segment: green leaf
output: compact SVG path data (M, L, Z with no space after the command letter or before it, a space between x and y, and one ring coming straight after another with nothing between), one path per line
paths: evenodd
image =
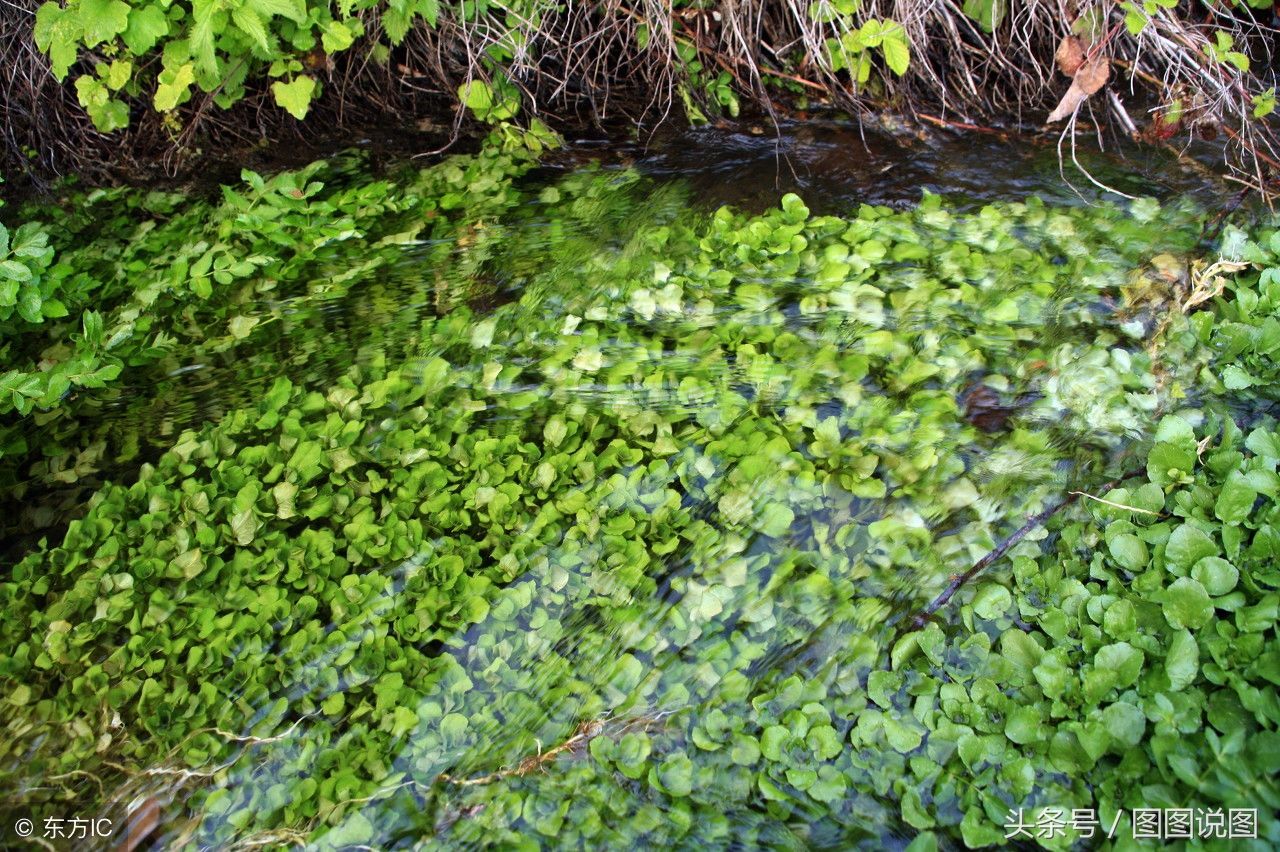
M1195 465L1197 448L1194 431L1189 423L1183 418L1173 415L1163 417L1156 431L1156 441L1149 454L1147 467L1148 475L1153 482L1164 485L1172 481L1173 474L1186 474L1193 470Z
M1007 629L1001 636L1000 652L1011 664L1029 674L1034 667L1039 663L1044 654L1044 649L1031 635L1016 628Z
M323 28L322 44L326 52L330 54L337 53L347 49L353 44L356 37L363 33L363 27L359 19L354 19L346 22L332 21L325 24Z
M878 669L871 672L868 677L867 688L868 697L879 706L887 710L893 710L893 697L902 686L902 676L897 673Z
M235 339L239 340L248 337L259 322L259 318L237 315L228 322L228 329L231 336Z
M306 117L311 101L316 90L316 81L308 75L300 75L288 82L277 81L272 84L271 89L277 105L283 108L297 120L302 120Z
M780 205L784 215L784 221L795 224L805 221L809 216L809 210L797 194L787 193L781 198Z
M680 753L667 758L657 768L661 786L668 794L679 797L689 796L693 788L693 764L687 755Z
M334 827L321 833L325 844L337 848L368 845L377 835L374 825L361 811L355 810L347 815Z
M1026 745L1039 741L1042 737L1042 728L1044 720L1042 711L1037 706L1025 706L1014 709L1009 716L1005 726L1005 735L1013 742L1020 745Z
M933 827L936 823L923 803L919 790L913 787L909 787L903 792L900 808L903 820L916 829L923 829Z
M910 716L906 717L907 721L901 721L893 716L887 714L884 718L884 729L887 740L891 748L900 753L907 754L919 747L923 740L924 731L915 724L915 720Z
M818 767L816 780L806 788L808 795L817 801L825 803L832 803L842 800L847 794L848 784L844 774L832 766L825 765Z
M1134 534L1124 533L1112 537L1108 542L1108 548L1112 557L1119 566L1131 572L1139 572L1145 569L1149 560L1149 554L1146 544Z
M844 749L840 738L834 728L829 725L815 725L807 734L806 741L810 749L819 760L831 760L838 756Z
M25 283L33 280L33 274L31 270L27 265L16 260L9 259L0 261L0 278L4 278L20 283Z
M1128 33L1132 36L1137 36L1144 30L1149 22L1149 18L1138 8L1131 3L1125 3L1126 13L1124 18L1124 22Z
M1210 556L1199 560L1191 571L1191 576L1205 587L1206 592L1213 597L1219 597L1228 594L1236 587L1239 576L1239 570L1230 562L1217 556Z
M232 517L230 525L236 543L242 546L246 546L252 543L255 539L259 524L251 509L245 509Z
M1139 708L1128 702L1117 702L1108 706L1102 714L1107 733L1114 739L1125 746L1132 748L1141 741L1146 728L1146 718Z
M192 0L192 14L193 24L189 32L189 48L197 69L209 78L218 77L219 67L216 51L216 41L218 34L214 30L214 18L222 6L218 0Z
M99 347L103 341L104 327L101 314L90 310L82 313L82 324L84 340L89 347Z
M791 731L782 725L772 725L763 730L760 740L760 751L766 760L776 762L782 760L782 750L791 737Z
M49 55L53 74L60 81L65 79L71 66L76 61L81 40L84 34L80 19L75 10L65 9L52 0L42 4L37 11L33 35L38 48Z
M1222 60L1233 66L1241 72L1248 72L1251 66L1250 59L1246 54L1238 51L1229 51L1222 54Z
M1141 673L1144 657L1143 652L1126 642L1117 642L1100 648L1094 658L1094 669L1113 675L1113 682L1115 686L1122 688L1129 686L1138 678Z
M1126 639L1131 636L1137 628L1136 610L1134 606L1129 600L1121 599L1109 606L1105 612L1103 622L1104 630L1112 637L1118 639Z
M139 56L148 52L164 37L169 34L169 21L164 11L159 4L154 3L143 6L135 6L130 9L127 27L122 35L122 39L132 54Z
M448 713L440 721L439 728L440 734L446 743L454 745L462 743L470 724L467 717L459 713Z
M109 89L116 91L124 87L129 81L132 75L133 65L131 61L118 59L113 61L107 66L107 70L104 76L104 81Z
M757 528L762 534L775 538L779 538L789 531L795 519L795 514L787 505L772 503L763 508L758 517Z
M1223 384L1229 390L1242 390L1258 385L1258 380L1245 370L1237 365L1232 364L1225 368L1222 375Z
M76 79L76 89L79 101L83 105L99 131L106 133L125 127L128 123L128 108L123 102L111 98L108 88L100 81L88 75L83 75Z
M283 17L299 25L305 24L308 16L307 8L305 0L245 0L245 6L256 12L262 17L269 20L273 17Z
M1239 471L1233 471L1226 480L1215 504L1215 515L1225 523L1233 524L1242 522L1248 517L1258 497L1258 492L1252 487L1243 473Z
M417 12L427 23L430 27L435 28L438 22L440 7L440 0L418 0L416 7ZM643 48L643 44L639 45Z
M552 416L546 423L543 428L543 434L548 446L554 448L558 447L563 443L568 431L567 427L563 419L557 416Z
M78 11L79 22L83 32L84 46L90 49L126 31L130 12L130 6L122 0L80 0Z
M29 283L21 288L17 302L17 308L19 315L29 323L38 324L42 323L44 318L42 309L43 299L38 289Z
M1182 577L1174 581L1163 593L1163 612L1168 623L1176 629L1186 628L1197 629L1204 626L1213 616L1214 607L1204 586L1198 581L1189 577Z
M294 484L282 481L274 485L271 490L277 506L277 517L288 520L296 514L295 498L299 489Z
M265 23L259 15L251 6L245 5L231 10L231 16L238 29L249 37L263 55L269 55L272 51L272 40L268 33Z
M880 46L887 64L893 73L902 77L908 69L910 62L910 53L909 44L905 31L901 25L893 22L887 22L881 32L881 42Z
M1012 597L1008 590L999 584L985 584L975 596L972 604L975 615L987 620L994 620L1005 614L1012 604Z
M195 80L195 69L193 63L187 62L174 69L166 69L161 71L157 78L158 84L153 97L153 104L156 110L162 112L168 112L190 99L190 88Z
M1006 0L966 0L962 10L966 15L977 22L985 32L991 33L1000 26L1006 13Z
M512 118L519 109L518 96L507 82L500 79L492 86L484 81L472 79L458 87L458 96L461 102L481 120L491 122Z
M1033 668L1032 673L1036 681L1047 696L1054 698L1062 697L1075 679L1075 671L1069 666L1066 654L1058 649L1045 654L1039 663Z
M1198 672L1199 662L1199 649L1194 637L1186 628L1176 632L1169 644L1165 659L1165 670L1174 691L1180 691L1193 683Z
M1252 116L1256 119L1264 118L1274 112L1276 105L1276 90L1274 86L1267 90L1253 97L1252 102L1254 107Z
M398 738L411 733L418 727L419 721L417 715L410 708L403 706L397 706L393 711L391 734L392 738Z
M1219 549L1213 538L1199 528L1189 523L1184 523L1174 530L1170 536L1166 545L1165 553L1168 564L1184 573L1194 564L1204 557L1218 555Z

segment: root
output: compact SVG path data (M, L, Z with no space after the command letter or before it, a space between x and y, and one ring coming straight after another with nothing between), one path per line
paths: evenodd
M1127 511L1159 517L1164 517L1163 513L1124 504L1102 498L1083 491L1073 491L1069 494L1086 498L1107 506Z
M1226 281L1222 276L1223 273L1230 274L1248 268L1249 264L1220 258L1204 269L1199 268L1200 264L1194 264L1190 272L1191 284L1190 290L1179 306L1183 314L1190 313L1194 308L1222 295L1225 291Z

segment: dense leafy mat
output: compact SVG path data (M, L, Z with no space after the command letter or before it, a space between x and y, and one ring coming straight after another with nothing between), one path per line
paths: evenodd
M341 373L323 381L283 372L255 399L177 437L133 474L97 489L83 518L12 567L0 588L7 730L0 756L9 793L35 813L122 806L133 795L177 800L168 838L221 847L245 839L318 844L841 846L915 837L913 848L1001 843L1009 809L1096 807L1104 821L1136 807L1259 807L1261 848L1276 843L1280 577L1280 433L1266 413L1275 373L1278 282L1270 269L1225 281L1179 259L1195 248L1190 216L1146 201L1128 208L1050 209L1034 201L961 212L930 196L910 212L867 207L846 218L815 217L792 195L764 214L693 214L677 190L659 190L628 172L586 170L549 183L512 182L527 165L482 154L381 184L377 208L342 213L317 166L304 180L281 176L280 250L189 304L239 324L224 335L261 377L253 346L316 345L303 322L277 339L290 312L247 297L265 282L305 298L323 281L358 296L346 309L361 322ZM408 250L430 274L517 297L486 312L452 301L424 313L389 298L390 253ZM942 587L1020 525L1076 488L1102 497L1054 515L926 623L912 619ZM1250 243L1236 231L1222 250L1261 267L1275 262L1269 232ZM1178 306L1218 282L1227 289L1185 316ZM350 215L349 238L302 239Z
M494 153L391 180L369 178L366 162L350 159L265 178L248 172L243 183L202 199L167 191L98 190L72 194L61 203L16 212L25 223L14 231L11 260L27 267L16 300L35 311L0 311L0 356L7 368L0 376L0 483L8 500L26 502L25 510L0 520L4 537L48 524L49 493L63 489L79 496L115 472L168 447L182 426L255 402L272 377L283 374L325 381L337 378L348 366L346 340L358 347L371 339L367 328L385 328L394 303L416 305L427 295L438 310L486 291L484 284L470 283L490 252L490 233L477 228L518 203L510 182L533 164L527 156ZM183 379L194 365L215 370L213 398ZM404 279L409 268L432 269L431 278ZM402 321L387 332L395 337L414 323Z

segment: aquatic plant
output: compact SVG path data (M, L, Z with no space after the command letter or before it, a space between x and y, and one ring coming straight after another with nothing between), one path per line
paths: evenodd
M100 475L147 453L146 442L156 437L167 448L173 434L138 435L136 420L171 420L191 399L174 378L197 363L237 369L241 381L280 370L283 363L304 370L308 360L292 347L302 325L318 336L324 318L306 307L340 301L375 279L410 246L421 246L421 258L446 276L462 232L474 233L457 277L482 260L488 240L501 238L499 229L469 231L475 223L503 213L517 198L510 182L533 164L529 156L493 150L479 157L423 172L410 181L349 179L358 160L319 164L268 178L246 171L239 186L226 186L213 198L191 198L173 191L96 190L69 194L60 205L30 206L21 212L30 219L15 233L12 268L22 261L31 266L20 291L23 304L34 292L39 324L16 312L0 328L0 349L9 370L0 377L0 480L12 505L53 489L98 485ZM104 407L127 400L136 417L124 426L101 415ZM6 535L44 525L28 514L5 520ZM443 310L451 299L481 296L444 288L437 293ZM247 364L242 355L249 350L260 356ZM149 396L138 400L136 388L148 388Z
M1036 201L960 211L929 195L913 210L864 207L846 217L814 216L795 195L765 213L698 213L629 172L587 169L549 183L516 183L525 161L488 153L377 182L346 183L320 166L227 190L216 204L119 191L95 198L62 261L141 275L103 288L126 296L109 315L124 323L139 283L191 318L178 350L237 352L259 396L177 436L96 491L65 533L31 550L0 583L0 671L9 713L0 755L8 802L35 776L62 801L122 814L132 798L162 803L168 842L304 841L324 848L416 838L447 844L764 844L789 848L915 834L914 848L1001 842L1008 811L1094 807L1107 821L1139 806L1276 807L1278 435L1270 418L1239 429L1214 377L1227 382L1238 327L1268 323L1271 271L1241 271L1190 312L1149 312L1153 280L1185 304L1193 282L1159 274L1196 244L1193 216L1158 204L1056 210ZM339 374L269 371L276 358L252 356L290 316L273 298L324 299L333 287L366 322ZM423 313L403 311L384 289L402 251L422 252L419 269L452 278L451 295L502 282L509 301L483 311L454 296ZM927 620L917 618L939 591L1042 509L1048 518ZM116 219L163 202L166 215L121 239ZM1245 367L1262 378L1270 351L1261 337ZM1269 235L1237 252L1270 263ZM151 331L121 343L145 357ZM409 291L434 299L434 283L419 276ZM1279 826L1263 819L1259 844L1276 841ZM1087 493L1072 508L1051 510L1071 490Z

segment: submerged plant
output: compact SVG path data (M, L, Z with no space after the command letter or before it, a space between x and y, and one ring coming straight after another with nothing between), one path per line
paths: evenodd
M1173 318L1154 348L1115 306L1134 269L1157 253L1193 247L1192 217L1153 204L1056 210L1034 201L963 212L930 195L911 211L866 207L844 216L814 216L795 195L762 214L701 213L629 172L586 169L554 182L517 184L482 158L454 158L397 182L346 188L336 209L321 209L311 170L254 183L254 197L226 196L228 233L280 247L240 274L241 249L186 248L182 280L215 277L203 304L227 323L217 337L244 356L259 397L180 433L128 475L102 485L63 535L32 549L1 583L0 670L11 712L0 758L13 796L37 776L63 800L119 812L160 776L182 791L166 829L167 843L304 842L310 845L758 845L797 848L914 836L913 848L1002 843L1008 813L1094 807L1105 820L1143 806L1256 807L1265 818L1276 808L1277 430L1268 418L1242 431L1207 379L1223 368L1211 340L1227 306ZM272 375L240 345L287 321L288 311L233 296L241 291L311 299L337 288L360 323L339 373ZM917 629L915 615L941 589L1059 495L1124 477L1121 486L1052 517ZM491 310L437 297L437 275L509 289ZM976 383L1010 409L996 429L978 429L962 399ZM396 291L394 251L423 252L407 285ZM317 238L301 242L290 217L317 222ZM1278 839L1269 817L1259 824L1259 848ZM432 308L405 312L405 293Z

